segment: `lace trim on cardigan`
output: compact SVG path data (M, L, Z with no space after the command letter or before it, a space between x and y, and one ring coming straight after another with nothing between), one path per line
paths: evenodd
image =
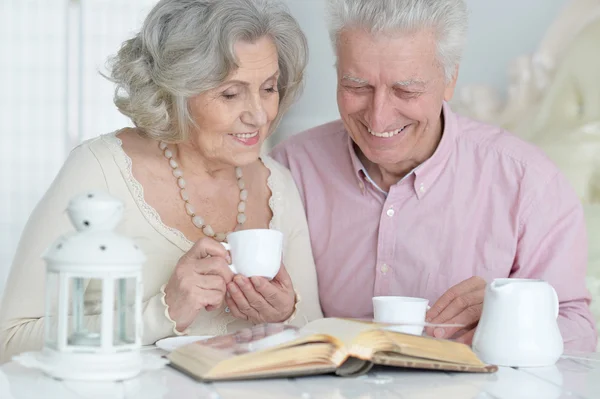
M117 137L116 132L102 135L102 139L107 143L121 165L121 171L126 182L136 202L147 219L155 223L155 226L159 228L163 234L167 233L177 237L185 245L180 247L184 250L192 246L193 242L191 241L180 231L164 224L157 211L144 200L144 188L133 175L132 168L132 160L125 152L122 147L122 141ZM275 228L276 221L279 220L279 216L283 198L280 185L278 180L274 178L273 173L274 168L273 166L274 160L267 156L260 156L261 160L270 173L267 179L267 186L271 192L269 200L269 206L272 213L272 218L269 223L269 229Z

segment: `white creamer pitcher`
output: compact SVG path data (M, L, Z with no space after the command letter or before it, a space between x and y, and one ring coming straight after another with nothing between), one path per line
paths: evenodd
M483 362L500 366L521 367L541 367L554 365L563 352L563 340L557 322L559 303L556 292L552 286L543 280L527 279L499 278L486 286L482 315L473 339L473 349Z

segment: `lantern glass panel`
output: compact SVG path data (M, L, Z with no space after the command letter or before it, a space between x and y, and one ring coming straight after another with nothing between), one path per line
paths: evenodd
M135 301L136 297L137 279L133 277L118 279L115 282L115 303L114 324L115 328L114 333L114 346L130 345L135 343L136 333L135 329L136 325Z
M101 347L101 331L102 325L101 321L102 299L102 279L86 279L78 277L70 279L71 288L70 286L71 319L69 324L68 345L72 346L93 347ZM93 322L89 317L86 322L87 315L95 315Z
M59 274L52 272L48 272L46 281L45 318L44 322L45 340L45 346L55 349L57 348L58 320L59 283Z

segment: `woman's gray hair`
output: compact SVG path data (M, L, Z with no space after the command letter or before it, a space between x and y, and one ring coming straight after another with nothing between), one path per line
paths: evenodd
M308 49L305 35L284 4L275 0L160 0L147 16L140 32L132 38L124 42L116 56L110 60L110 80L117 84L114 101L120 112L129 117L145 136L174 143L188 138L190 127L195 125L189 113L188 100L192 97L219 86L238 66L234 48L235 43L241 41L253 42L266 36L273 40L278 52L280 75L278 83L279 98L279 112L270 129L275 129L282 116L299 95L307 62Z
M437 45L438 59L444 68L446 79L450 80L455 73L456 68L460 62L466 38L468 23L468 12L464 0L328 0L329 22L329 32L335 51L337 51L337 43L341 32L345 29L357 28L366 30L371 33L387 32L406 32L410 33L426 29L433 29L437 37Z

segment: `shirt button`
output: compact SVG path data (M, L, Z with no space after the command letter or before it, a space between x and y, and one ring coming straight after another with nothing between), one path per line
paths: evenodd
M224 311L226 312L224 313L230 313L230 311L229 307L225 307Z
M389 217L393 217L395 213L395 211L391 208L389 208L386 213L387 213L388 218Z
M425 188L424 184L421 184L420 186L420 190L421 192L425 192Z
M359 188L362 190L364 190L365 187L363 182L361 182L363 181L359 182Z
M387 264L383 264L381 267L381 271L384 275L385 274L389 271L389 266Z

